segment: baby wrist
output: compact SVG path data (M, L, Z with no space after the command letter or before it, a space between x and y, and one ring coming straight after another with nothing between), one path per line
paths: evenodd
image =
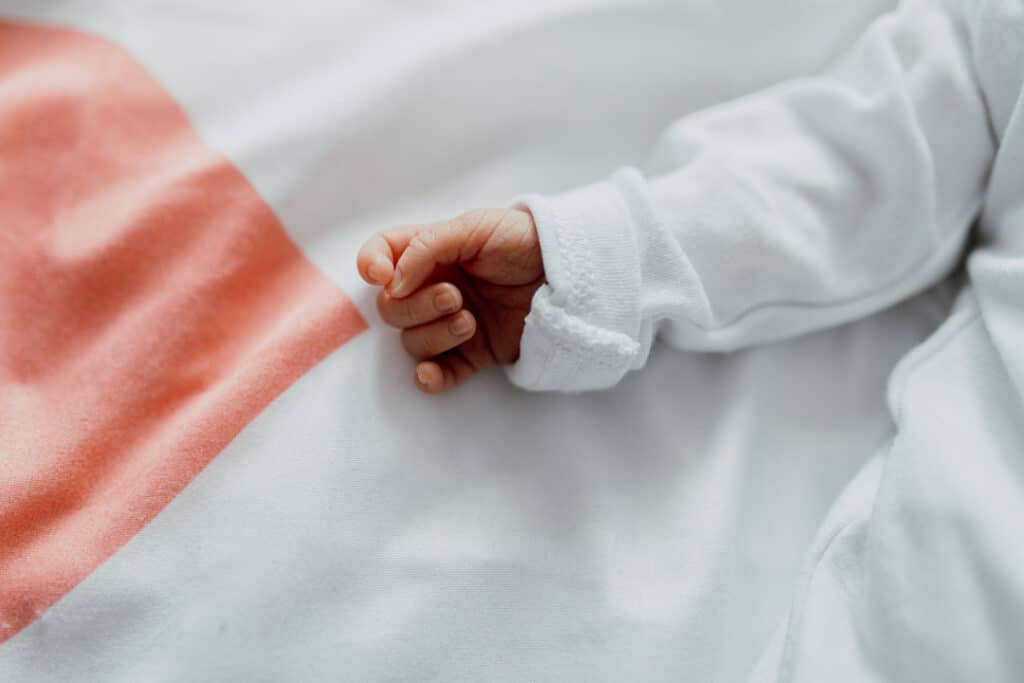
M550 197L526 195L516 205L530 211L537 227L547 282L534 295L521 340L519 361L506 369L510 381L524 389L578 391L609 387L619 381L642 353L639 341L640 319L638 303L641 273L630 195L635 195L643 181L635 170L626 169L608 180Z

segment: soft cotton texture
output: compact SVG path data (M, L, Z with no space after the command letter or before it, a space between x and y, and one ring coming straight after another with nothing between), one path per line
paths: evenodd
M524 197L538 225L548 282L536 295L523 338L521 358L508 375L524 388L576 391L609 387L645 363L655 335L680 349L724 351L781 339L852 320L899 302L948 276L958 262L977 218L977 241L967 256L967 281L950 318L932 338L906 356L888 384L889 404L897 434L855 479L821 530L787 624L762 663L761 680L1018 680L1024 673L1024 587L1019 576L1024 547L1017 539L1024 516L1024 207L1024 122L1021 87L1024 70L1024 6L1013 0L928 2L911 0L876 22L835 67L823 75L793 81L686 118L668 130L655 153L650 180L627 168L603 182L551 197Z
M513 379L526 388L576 390L607 387L645 362L655 335L684 350L729 350L788 337L859 318L902 300L948 275L961 253L970 226L982 205L998 145L1014 147L1013 131L1007 129L1021 81L1019 33L1012 33L1015 3L990 3L976 13L973 3L912 2L877 21L839 63L826 74L790 81L762 92L688 116L669 129L654 151L649 181L628 167L607 181L552 197L528 196L522 200L536 217L549 284L538 293ZM1005 161L991 178L994 190L1023 170ZM988 219L985 234L1008 232Z
M542 681L602 683L749 680L754 668L769 680L843 680L805 662L816 653L861 680L845 626L871 628L872 648L913 665L948 664L945 676L1006 671L986 668L1012 635L1017 587L1012 543L1003 542L1017 482L1009 475L993 488L991 438L1003 439L1016 422L989 412L985 439L948 431L966 404L919 418L917 437L963 444L972 467L958 467L958 452L925 446L914 459L867 460L893 435L883 387L897 359L928 336L948 312L950 288L945 284L863 321L729 354L681 353L656 344L645 367L608 390L573 396L522 393L493 372L440 399L419 395L398 340L376 317L372 292L359 283L353 262L357 247L375 230L580 186L645 157L660 130L682 115L788 78L820 72L884 4L841 0L656 0L546 0L524 3L481 3L471 0L250 1L0 2L3 15L95 33L134 57L183 109L204 145L232 162L271 208L305 257L355 302L370 328L333 352L274 399L174 499L94 571L0 648L0 679L7 681L438 681L460 683ZM850 596L874 595L881 572L864 573L863 529L871 523L883 535L899 613L866 601L867 621ZM991 609L977 609L977 592L950 586L950 570L970 578L976 566L987 572ZM908 544L891 512L901 505L945 526L921 527ZM916 383L916 372L906 383L908 398L946 395L942 382ZM970 531L975 544L966 553L950 542L949 526ZM1007 626L997 639L983 627L994 614ZM870 519L865 500L877 498L888 516ZM935 513L936 483L952 491ZM83 513L103 511L101 499L82 501ZM207 202L230 218L230 207L214 194ZM927 680L935 671L923 669L901 678ZM964 495L986 500L985 517ZM928 595L906 592L908 580ZM934 619L939 608L958 618Z

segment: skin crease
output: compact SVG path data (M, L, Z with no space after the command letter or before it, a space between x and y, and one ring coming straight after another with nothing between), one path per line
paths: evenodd
M358 270L366 283L382 287L376 302L383 321L401 330L403 346L419 362L415 374L416 385L428 394L445 392L480 371L496 365L512 364L518 358L520 340L533 295L545 280L537 230L530 212L518 209L479 209L439 223L391 228L375 235L362 246L357 257Z

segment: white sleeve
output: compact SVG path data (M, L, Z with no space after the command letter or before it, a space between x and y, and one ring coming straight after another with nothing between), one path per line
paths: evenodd
M522 339L520 360L507 369L512 382L526 389L576 391L608 387L644 364L656 334L680 349L728 350L817 330L870 314L909 296L942 278L956 263L981 202L995 144L984 100L975 78L963 11L924 0L910 3L876 21L835 68L823 76L792 81L757 94L686 117L667 131L653 155L660 170L647 177L634 169L622 169L606 181L553 196L526 196L519 202L533 213L539 232L547 282L534 297Z

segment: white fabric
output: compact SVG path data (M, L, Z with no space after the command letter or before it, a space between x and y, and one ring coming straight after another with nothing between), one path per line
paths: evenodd
M208 143L234 160L273 206L306 255L356 299L372 327L302 378L250 424L152 523L32 625L0 647L0 681L520 681L745 681L758 662L758 680L843 680L820 672L831 664L849 677L929 679L931 664L946 666L940 677L996 680L1014 666L1004 649L1020 612L1011 536L1020 471L1004 450L1019 422L1000 361L969 311L903 366L901 436L889 453L860 468L894 430L884 403L884 381L896 361L931 332L948 308L944 287L852 325L726 356L655 349L646 367L606 392L577 396L525 394L494 372L439 400L421 395L411 386L412 364L374 314L372 292L358 283L353 262L356 246L375 229L580 185L643 157L659 130L684 113L788 77L819 71L881 5L829 0L725 0L481 3L468 0L331 2L89 1L0 3L3 14L55 21L106 35L134 53L181 102ZM949 350L971 360L942 373L920 371ZM815 534L834 498L853 479L842 500ZM980 592L974 572L983 572L991 591ZM994 221L1010 204L991 204Z
M849 488L821 531L787 625L761 665L759 680L845 680L1012 681L1024 677L1024 545L1018 540L1024 516L1024 130L1024 6L1017 0L910 2L878 20L829 74L792 82L686 118L669 130L656 153L661 169L649 182L630 168L601 183L553 197L525 197L538 225L548 282L537 294L525 329L520 360L508 375L524 388L575 391L608 387L644 363L656 333L681 350L727 350L783 338L851 320L906 298L951 273L978 213L979 244L968 257L968 282L954 313L934 337L906 357L889 385L889 402L898 433Z
M538 224L548 284L537 292L524 337L521 362L509 370L514 381L526 388L576 390L610 387L629 370L643 366L655 335L684 350L728 350L804 333L861 317L903 299L947 275L958 260L971 222L979 212L1001 129L990 119L985 97L1019 91L1022 66L1007 55L997 55L994 67L978 64L975 45L996 45L1016 56L1021 49L1002 15L1012 6L989 3L975 15L973 2L913 2L878 20L829 74L790 81L761 93L690 115L670 128L654 152L650 182L629 168L607 181L552 197L530 196L523 199ZM992 183L1024 173L1020 166L1003 163Z

